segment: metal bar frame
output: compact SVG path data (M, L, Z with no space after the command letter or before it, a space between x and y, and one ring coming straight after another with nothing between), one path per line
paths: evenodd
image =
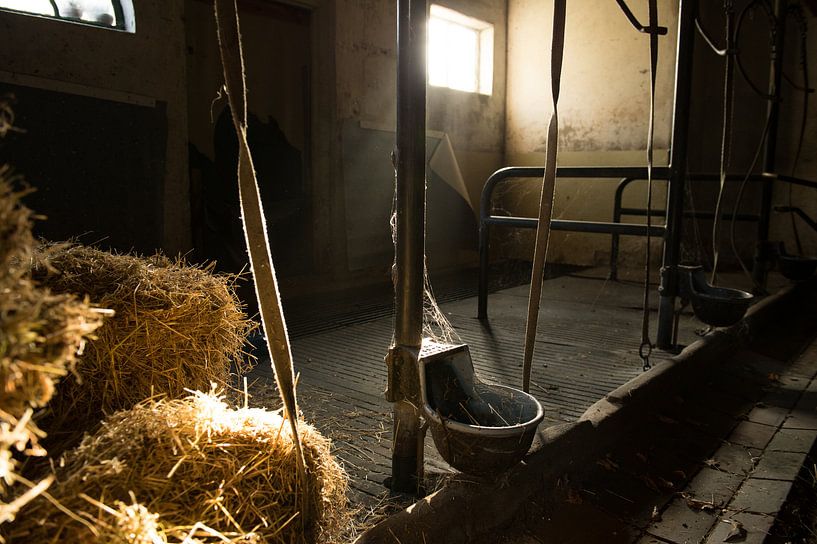
M786 13L787 0L775 0L773 5L775 19L774 38L771 51L770 60L769 94L772 98L768 104L768 127L764 147L763 172L774 172L776 167L777 136L778 128L783 57L785 41ZM760 207L760 220L758 224L757 244L753 264L752 275L756 292L765 290L769 270L768 262L772 256L772 250L768 242L773 191L773 183L775 179L781 179L780 176L769 176L763 184Z
M624 190L633 182L640 178L623 178L618 185L614 196L613 217L613 222L620 223L623 216L646 216L646 210L642 208L625 208L622 203ZM620 243L620 234L613 233L611 239L610 261L608 279L618 280L617 266ZM709 173L695 173L688 176L688 181L719 181L719 174ZM682 217L696 219L714 219L714 212L704 211L684 211ZM736 214L733 218L737 221L754 222L760 219L759 214ZM730 174L725 177L729 181L742 181L745 176L738 174ZM651 216L666 217L666 210L653 210ZM749 181L762 181L762 175L751 175ZM725 220L731 219L732 215L725 211L720 217Z
M817 189L817 182L796 177L781 174L764 172L761 177L765 180L773 181L777 180L786 183Z
M792 206L776 206L773 211L780 213L793 213L799 217L811 228L815 231L817 231L817 222L813 219L804 211L800 207Z
M488 280L490 229L492 225L506 226L520 228L536 228L538 222L537 218L492 215L491 204L493 192L499 184L513 178L541 178L544 173L544 167L507 167L496 171L487 180L482 190L479 213L479 243L478 319L487 319ZM551 225L552 230L594 233L646 236L647 226L642 224L626 224L619 221L609 222L566 220L552 220ZM631 177L646 177L646 167L594 166L596 167L557 167L557 177L572 179L607 179L612 180ZM654 177L666 176L669 172L667 167L657 167L653 169ZM665 230L663 226L654 226L650 231L651 236L664 236Z

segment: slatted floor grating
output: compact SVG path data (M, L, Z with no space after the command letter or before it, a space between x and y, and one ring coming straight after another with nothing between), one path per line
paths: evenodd
M384 360L392 335L392 313L364 306L357 320L354 312L324 320L324 327L318 311L310 320L320 325L295 336L292 342L302 410L307 420L331 439L351 479L350 499L364 507L376 504L386 494L382 482L390 473L391 407L385 400L386 371ZM545 408L545 426L575 420L592 404L613 389L643 372L637 353L640 337L642 287L633 282L612 282L585 276L562 276L545 281L533 367L531 392ZM442 308L463 341L469 345L478 375L486 381L519 387L528 289L527 285L498 291L489 297L489 321L476 320L476 297L442 303ZM274 404L274 382L269 362L261 362L249 377L256 382L251 391L257 404ZM694 328L702 326L689 315L683 315L679 334L682 345L695 341ZM440 471L451 471L435 452L430 435L426 438L426 467ZM671 356L657 350L655 360ZM652 328L654 336L656 313L652 311Z

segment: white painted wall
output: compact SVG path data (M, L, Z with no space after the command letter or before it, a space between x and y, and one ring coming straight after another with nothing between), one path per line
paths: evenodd
M572 0L567 5L565 47L559 106L560 134L560 165L645 165L649 99L649 38L633 28L615 3L590 0ZM551 112L550 48L551 44L553 1L509 0L508 97L506 131L506 164L511 165L540 165L544 163L547 127ZM669 28L669 34L660 38L659 65L657 75L655 143L657 164L665 164L670 134L677 18L677 3L660 1L660 24ZM610 221L616 181L590 181L560 180L557 184L554 218ZM605 263L609 254L610 236L601 235L553 232L548 261L584 265ZM500 196L499 203L508 213L536 216L541 180L516 181ZM516 231L495 241L507 256L525 259L532 255L532 233ZM622 241L622 256L631 261L644 259L641 239L625 237ZM643 205L646 197L645 183L631 186L626 194L625 205ZM640 21L647 21L646 2L629 2ZM655 206L662 206L664 195L663 184L656 183L654 197Z

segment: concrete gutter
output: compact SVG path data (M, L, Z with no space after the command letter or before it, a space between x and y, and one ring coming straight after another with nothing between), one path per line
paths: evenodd
M638 423L640 412L682 384L697 379L711 366L747 344L752 336L782 319L796 317L793 311L806 293L814 291L816 282L810 281L788 287L752 306L741 322L729 328L716 330L689 346L672 359L659 362L653 368L614 390L590 407L577 422L541 429L530 452L522 463L493 480L477 480L463 475L454 478L442 488L368 530L356 540L356 544L395 543L404 544L440 542L468 544L481 535L501 527L512 519L535 493L545 491L559 476L582 469L604 455L622 434Z

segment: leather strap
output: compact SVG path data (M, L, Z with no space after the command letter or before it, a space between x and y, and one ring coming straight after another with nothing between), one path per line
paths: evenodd
M215 11L221 58L224 71L225 87L239 144L238 185L244 231L263 328L267 341L278 388L290 425L297 458L300 486L298 493L301 504L301 522L305 522L312 514L309 507L308 488L305 478L306 466L298 431L298 410L291 350L281 305L278 287L271 255L261 199L247 137L247 113L245 73L236 0L215 0Z
M558 116L557 107L560 89L565 34L566 0L554 0L553 32L551 54L551 71L553 112L549 123L546 152L546 162L540 201L529 298L525 338L523 366L523 391L528 392L530 385L531 364L534 350L545 264L548 246L552 214L555 183L558 141Z

